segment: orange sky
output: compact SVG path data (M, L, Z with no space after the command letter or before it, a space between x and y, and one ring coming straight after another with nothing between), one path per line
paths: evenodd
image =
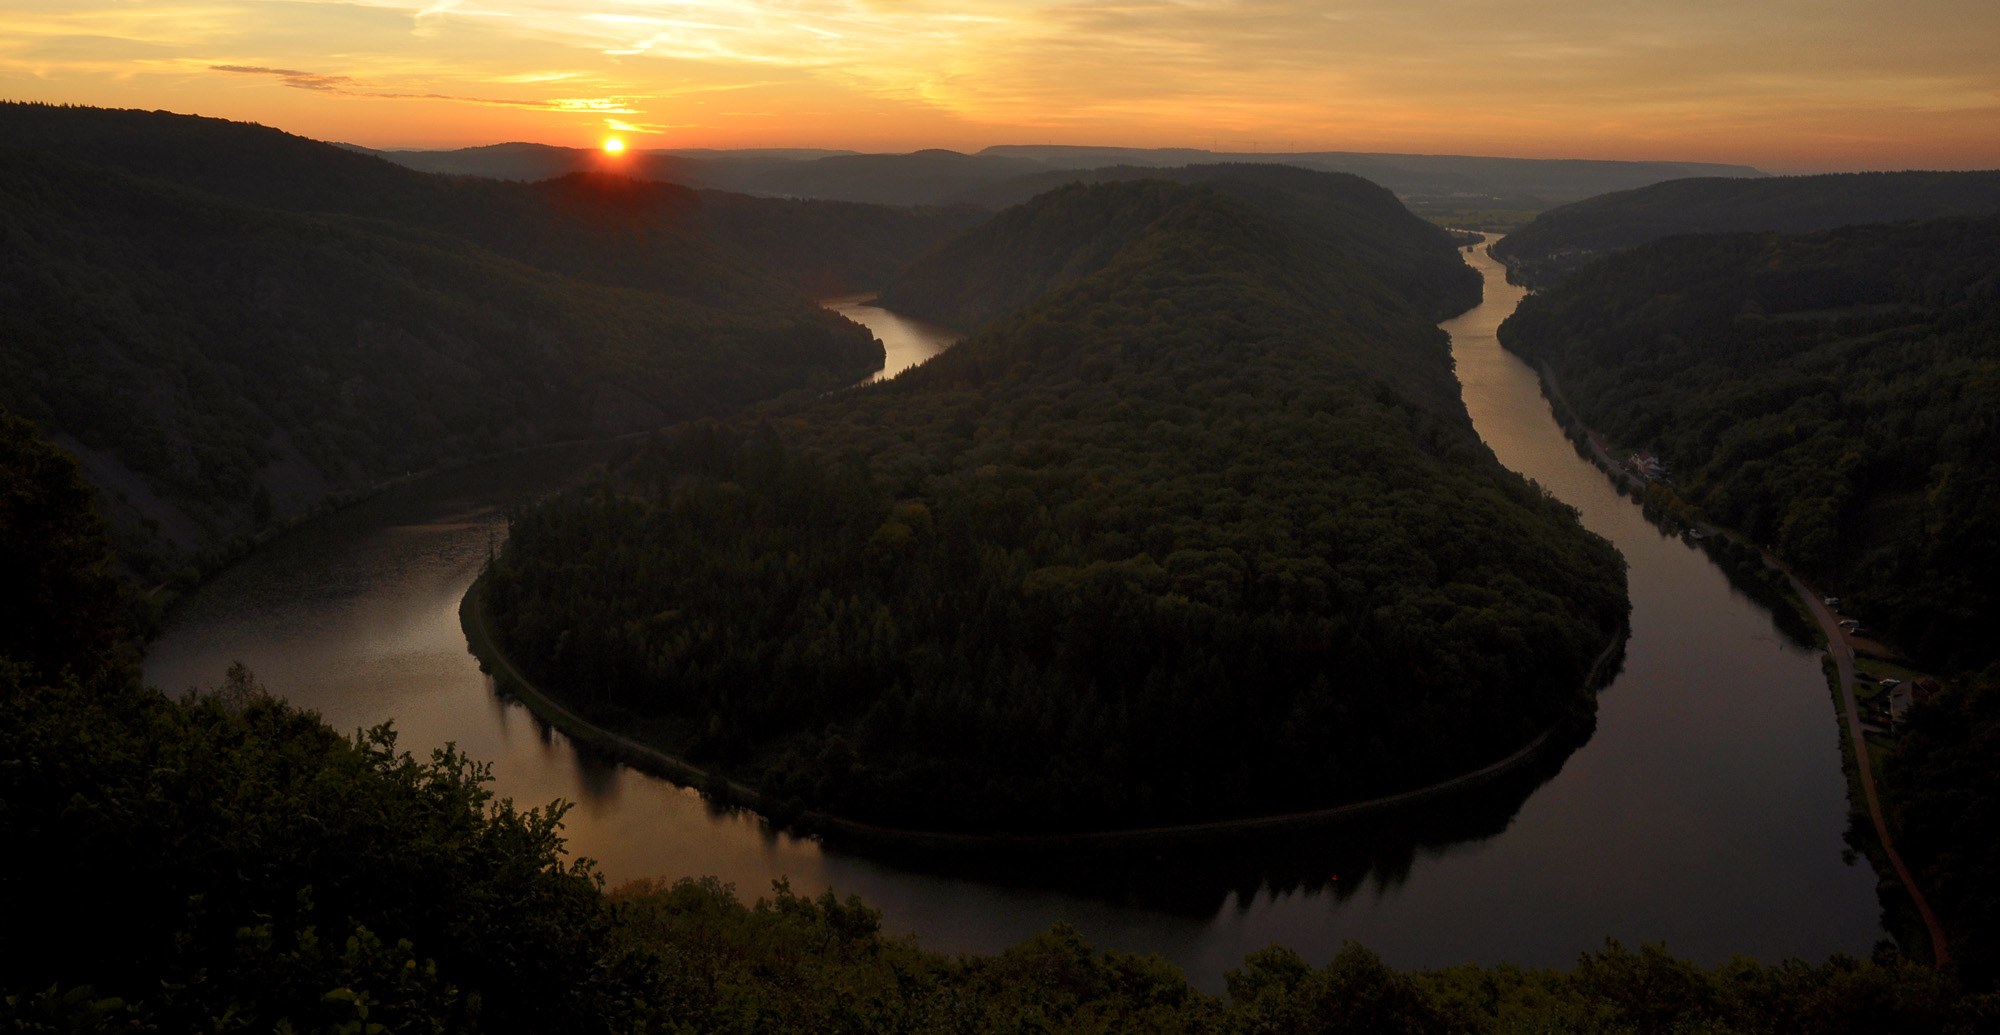
M347 0L0 0L0 98L177 110L261 122L310 136L382 147L458 146L518 139L591 146L616 133L634 147L822 147L880 150L1042 143L1212 147L1227 150L1349 150L1744 162L1772 170L2000 167L2000 0L1349 0L1138 0L1060 3L1035 0Z

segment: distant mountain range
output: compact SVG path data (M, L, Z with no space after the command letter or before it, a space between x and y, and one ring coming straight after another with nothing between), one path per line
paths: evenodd
M1757 180L1714 178L1681 179L1603 195L1547 211L1494 246L1493 254L1509 264L1510 278L1532 287L1546 287L1604 256L1673 235L1696 233L1766 232L1803 233L1845 226L2000 213L2000 171L1972 172L1909 171L1780 177Z
M1702 163L1524 159L1492 157L1343 152L1224 152L1184 148L1172 149L1015 145L989 147L973 155L935 148L901 155L803 150L660 150L608 155L600 151L521 142L454 150L367 151L394 162L425 171L527 181L610 167L638 177L753 194L904 205L973 203L995 208L1018 202L1064 182L1063 173L1117 166L1156 168L1229 163L1279 164L1356 174L1417 203L1538 210L1599 194L1685 177L1760 177L1766 174L1749 166Z

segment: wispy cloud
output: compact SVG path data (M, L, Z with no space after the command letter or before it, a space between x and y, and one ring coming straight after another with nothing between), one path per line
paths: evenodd
M478 104L569 112L586 112L600 114L641 114L641 110L631 107L633 99L621 97L593 98L521 99L492 98L430 92L411 92L372 88L351 76L317 73L278 68L219 64L209 66L209 70L234 75L269 76L288 87L347 96L394 100L442 100Z
M357 94L356 83L352 77L341 75L331 75L284 69L249 66L227 65L213 65L209 67L213 71L235 74L269 76L278 78L285 86L301 89L344 94Z

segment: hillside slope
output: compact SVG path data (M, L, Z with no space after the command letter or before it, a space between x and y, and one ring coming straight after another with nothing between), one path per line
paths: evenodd
M1745 232L1802 233L1851 225L2000 212L2000 171L1863 173L1747 179L1703 178L1674 180L1642 188L1603 195L1548 211L1494 245L1493 254L1508 264L1511 279L1531 287L1545 287L1605 255L1675 234Z
M1718 521L1744 530L1845 600L1843 607L1935 665L1981 666L1995 659L1992 631L2000 614L2000 305L2000 217L1847 228L1804 235L1705 235L1663 240L1608 259L1527 300L1499 330L1505 346L1552 373L1582 421L1629 445L1650 447L1666 460L1677 493Z
M1480 297L1480 277L1458 258L1447 234L1412 215L1386 190L1355 176L1271 165L1217 165L1162 169L1116 168L1078 175L1037 204L1012 208L974 230L937 246L882 290L883 306L947 326L974 328L1098 270L1156 218L1172 192L1164 184L1204 184L1247 203L1325 248L1363 265L1425 311L1439 318L1472 307ZM1163 188L1093 193L1085 183L1157 180ZM1106 208L1107 198L1116 198L1119 208Z
M1121 234L1095 269L894 381L667 437L601 485L551 502L521 519L483 585L489 616L515 661L582 710L758 785L774 800L893 825L965 830L1071 830L1219 818L1337 804L1419 785L1488 763L1593 708L1583 678L1625 612L1621 560L1573 514L1494 462L1459 402L1447 341L1417 305L1345 255L1215 188L1139 182L1052 193L1007 220L1040 228L1092 211Z
M119 530L124 558L138 574L155 580L221 550L232 536L337 492L435 464L535 442L640 430L800 388L824 388L852 380L881 364L881 347L852 324L779 296L770 310L710 307L685 298L585 283L494 256L448 236L387 229L381 222L284 213L238 204L40 154L0 150L0 404L31 419L83 458Z
M11 147L41 151L277 210L365 217L382 221L387 230L417 229L450 234L512 259L597 283L664 293L714 306L765 310L782 301L804 312L812 304L798 289L835 294L876 288L901 264L974 218L948 209L904 210L883 206L750 198L632 177L668 171L643 156L551 165L555 178L529 183L421 172L367 152L299 137L259 125L173 113L0 103L0 135Z

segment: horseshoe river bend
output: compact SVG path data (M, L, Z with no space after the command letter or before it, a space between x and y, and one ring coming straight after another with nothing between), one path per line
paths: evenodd
M147 681L168 691L219 684L230 661L245 661L271 689L346 730L394 719L401 748L420 754L448 742L491 764L495 792L524 806L569 800L568 850L595 860L612 885L635 878L716 875L751 900L785 877L799 893L857 894L883 912L885 932L914 932L928 949L991 953L1065 920L1102 948L1164 954L1202 988L1219 990L1223 972L1273 941L1294 947L1316 966L1354 939L1401 968L1474 962L1566 966L1610 936L1629 946L1653 942L1706 965L1739 953L1765 961L1866 953L1881 936L1873 871L1844 844L1848 810L1835 715L1817 651L1792 641L1700 551L1658 531L1600 470L1579 457L1551 416L1532 369L1499 347L1494 331L1522 297L1484 253L1465 255L1486 277L1485 302L1447 323L1468 411L1499 460L1567 502L1627 557L1633 611L1622 671L1601 694L1596 732L1579 748L1452 799L1360 824L1175 853L1037 862L994 871L886 861L770 830L755 814L713 808L697 793L582 751L497 689L468 650L457 607L506 525L506 510L558 488L613 447L567 445L421 479L295 529L210 581L177 607L146 661ZM949 345L950 334L850 300L829 303L884 338L895 370Z

